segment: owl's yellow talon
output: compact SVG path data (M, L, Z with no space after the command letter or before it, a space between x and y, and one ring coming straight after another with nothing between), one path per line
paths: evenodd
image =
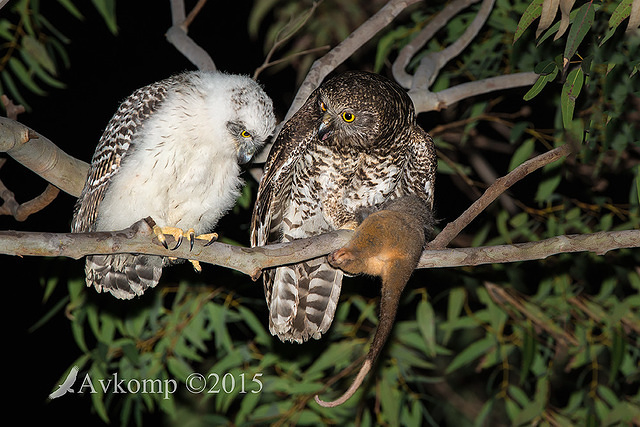
M197 236L196 238L200 240L207 240L207 242L204 246L206 247L217 241L218 237L218 233L208 233L210 234L205 234Z
M199 273L202 271L202 268L200 264L197 260L189 260L191 263L195 271Z
M166 240L165 234L173 236L177 243L171 250L176 250L181 244L185 237L190 243L190 250L193 250L195 239L204 240L208 242L203 246L208 246L217 240L219 234L215 233L204 234L196 236L193 228L191 228L185 232L181 229L176 227L162 227L154 226L153 229L154 233L165 248L169 249ZM189 260L193 266L194 270L199 273L203 270L200 264L197 260ZM177 258L170 258L174 260Z
M166 239L165 234L173 236L176 241L176 245L170 250L176 250L181 245L183 238L185 234L182 229L175 227L160 227L156 225L153 227L153 231L156 236L166 249L169 249Z

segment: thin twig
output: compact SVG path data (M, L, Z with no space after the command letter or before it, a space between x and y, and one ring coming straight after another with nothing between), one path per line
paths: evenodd
M280 30L277 34L274 42L263 62L254 72L253 79L257 80L258 75L265 69L269 67L285 61L294 57L298 56L318 50L329 48L324 46L319 48L310 49L291 55L286 58L274 61L270 61L272 57L278 49L295 35L300 29L304 27L314 13L320 3L319 1L314 1L311 6L302 17L298 17L297 21L291 21ZM282 38L281 35L286 32L286 33ZM289 28L293 26L293 30Z
M185 29L189 29L188 28L193 21L204 6L207 1L208 0L199 0L197 4L194 7L189 13L182 23L181 25L185 27Z
M475 202L461 215L455 220L449 223L435 239L429 243L427 247L431 249L437 249L446 247L464 228L493 202L493 201L514 184L532 172L569 154L572 150L569 144L564 145L527 161L523 163L506 175L496 180L484 193L479 199Z
M14 193L7 188L0 179L0 198L3 202L0 206L0 215L12 215L16 221L25 221L30 215L43 209L53 201L59 193L59 189L49 183L43 193L31 200L21 204L16 201ZM0 158L0 169L4 164L7 158Z

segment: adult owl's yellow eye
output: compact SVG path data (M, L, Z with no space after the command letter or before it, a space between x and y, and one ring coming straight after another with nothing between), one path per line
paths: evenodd
M320 107L323 112L327 111L326 106L324 102L320 102Z
M244 138L250 138L251 136L251 134L245 130L244 129L241 133L241 136Z
M349 123L353 121L354 121L355 117L356 116L351 113L347 112L343 112L342 115L342 117L344 121Z

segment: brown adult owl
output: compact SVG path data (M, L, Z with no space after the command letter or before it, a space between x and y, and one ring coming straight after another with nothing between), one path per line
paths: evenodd
M253 214L251 236L252 247L309 237L341 228L355 228L362 210L376 209L386 201L410 194L420 197L432 209L436 166L435 148L429 135L417 125L412 101L404 90L394 82L378 74L355 71L341 74L325 82L313 92L302 107L285 123L270 152L261 181ZM264 290L270 313L270 332L284 341L304 342L311 337L318 339L331 325L340 294L343 272L332 267L324 256L293 265L278 267L264 272Z

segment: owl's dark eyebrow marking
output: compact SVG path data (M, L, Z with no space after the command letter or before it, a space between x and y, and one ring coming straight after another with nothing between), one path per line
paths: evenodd
M244 130L246 130L246 127L243 121L228 121L226 124L227 129L233 134L239 134Z

